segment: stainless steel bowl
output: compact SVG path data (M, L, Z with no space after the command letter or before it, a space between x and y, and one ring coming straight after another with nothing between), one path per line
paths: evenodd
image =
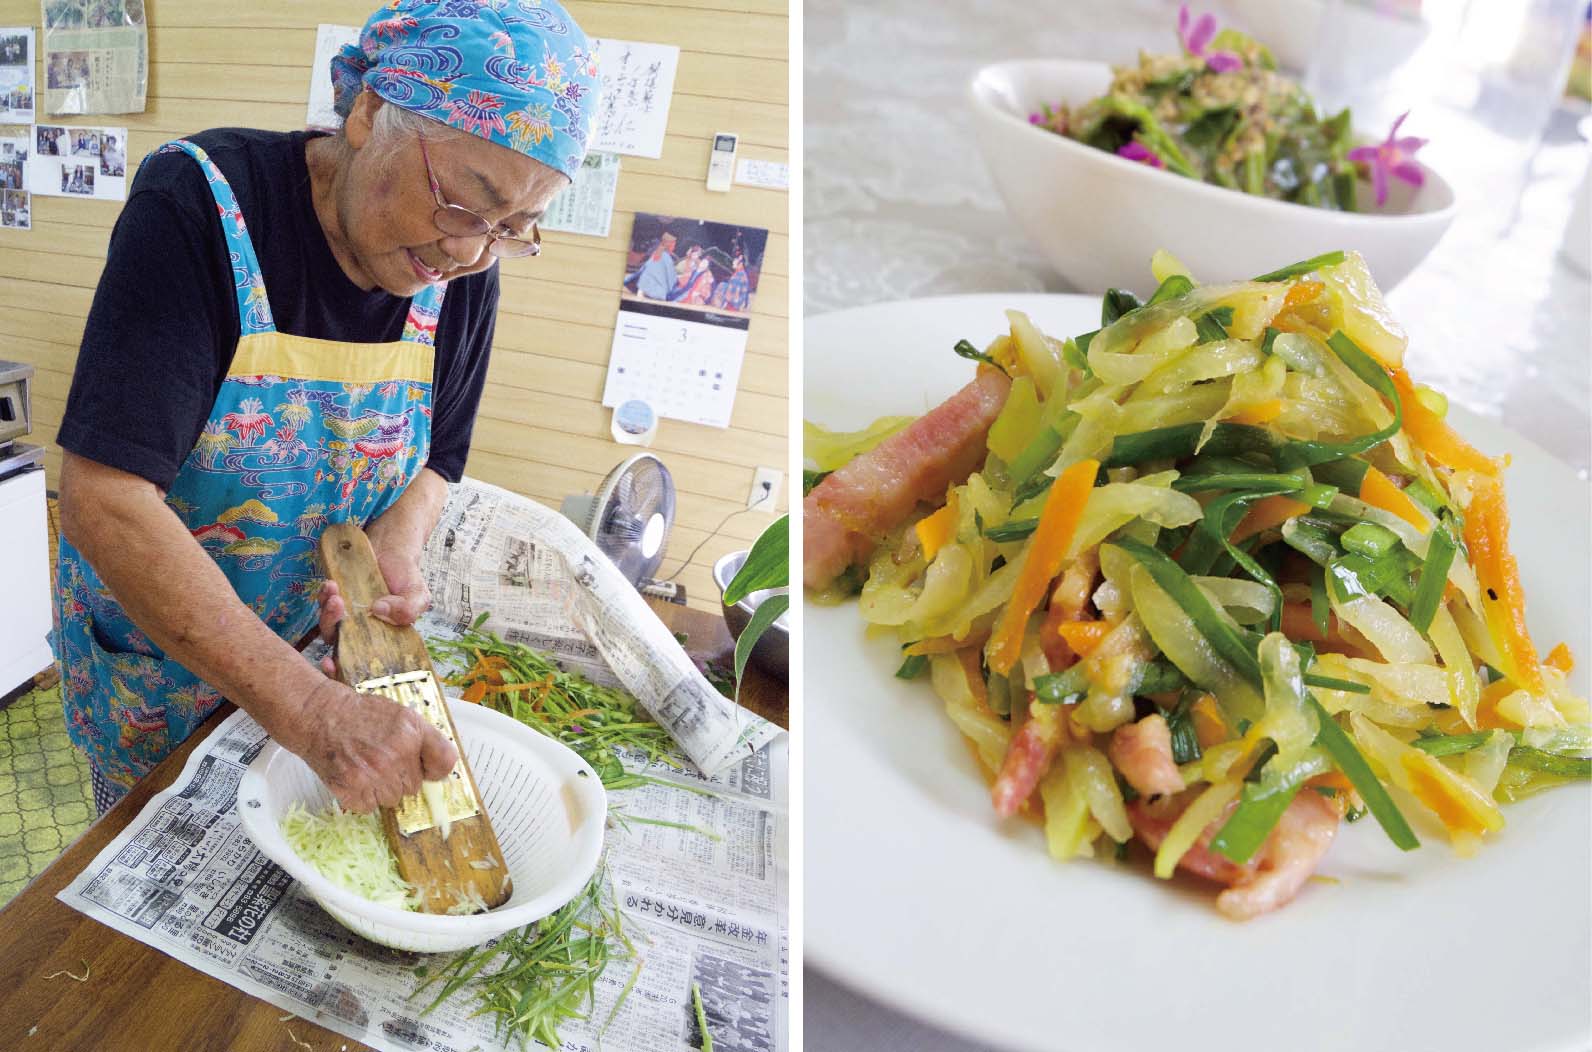
M758 605L769 596L787 591L786 589L766 589L753 592L732 606L723 604L722 597L727 586L738 572L748 556L748 551L742 550L729 553L717 560L713 568L714 581L720 590L724 616L732 637L737 639L748 623ZM755 644L750 660L766 673L782 681L788 681L789 633L788 611L772 623Z

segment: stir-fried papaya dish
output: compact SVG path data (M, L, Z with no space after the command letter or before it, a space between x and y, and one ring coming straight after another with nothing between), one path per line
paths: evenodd
M823 448L804 507L804 576L815 600L854 595L868 631L893 633L901 645L899 677L927 678L989 775L996 814L1040 819L1051 855L1062 860L1143 847L1160 879L1181 869L1221 886L1215 905L1228 918L1249 919L1298 896L1345 822L1368 816L1403 850L1419 847L1418 830L1440 830L1462 856L1505 827L1503 805L1592 772L1592 716L1567 683L1573 660L1566 644L1531 637L1505 502L1505 462L1474 448L1448 424L1445 398L1415 383L1402 366L1407 342L1358 254L1335 252L1238 284L1198 285L1165 253L1152 262L1160 286L1147 303L1117 289L1105 295L1100 329L1061 340L1043 333L1021 312L985 349L958 343L975 374L966 386L919 419L889 421L857 437L808 430Z

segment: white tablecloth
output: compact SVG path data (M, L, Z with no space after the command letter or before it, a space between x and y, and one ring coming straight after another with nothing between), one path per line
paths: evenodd
M1091 0L1037 5L1015 0L962 3L945 0L807 0L804 10L805 313L811 315L882 301L967 292L1075 291L1051 271L1006 214L976 147L964 89L975 70L987 62L1024 57L1065 57L1131 61L1139 48L1162 51L1175 47L1176 4L1159 0ZM1390 305L1410 333L1410 373L1467 408L1500 419L1588 478L1592 463L1591 285L1559 252L1590 152L1571 108L1557 110L1524 170L1509 178L1446 160L1497 147L1480 127L1467 128L1453 90L1435 91L1433 99L1411 101L1417 107L1452 107L1431 122L1445 130L1428 154L1462 196L1465 207L1433 254L1389 296ZM979 1046L914 1021L807 969L804 994L806 1047L824 1052L966 1052ZM1226 24L1232 13L1213 3L1211 7ZM1405 133L1423 133L1415 115Z

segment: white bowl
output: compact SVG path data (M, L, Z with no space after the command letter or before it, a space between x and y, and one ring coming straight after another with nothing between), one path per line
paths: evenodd
M549 915L573 899L589 881L600 857L607 812L606 795L599 777L579 755L558 742L492 709L449 699L454 722L514 883L509 902L486 913L469 916L432 915L381 906L331 883L292 850L280 831L280 820L295 801L314 813L330 806L334 796L302 760L273 742L267 744L242 778L237 794L238 810L245 830L258 849L288 872L336 921L369 940L398 949L431 953L469 948Z
M1455 197L1450 185L1429 167L1419 190L1393 179L1385 210L1349 213L1272 200L1212 185L1130 161L1031 125L1027 117L1044 103L1078 105L1103 94L1110 84L1111 70L1105 63L1067 60L1022 60L989 65L978 72L969 86L977 133L987 164L1014 219L1067 282L1088 293L1121 286L1145 295L1155 288L1148 263L1156 248L1172 252L1201 284L1246 279L1338 248L1359 250L1384 292L1402 280L1434 247L1455 215Z

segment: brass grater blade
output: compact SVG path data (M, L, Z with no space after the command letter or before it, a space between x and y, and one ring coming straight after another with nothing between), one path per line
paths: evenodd
M427 669L377 677L357 683L353 689L363 694L383 696L412 710L438 729L456 748L459 759L444 781L444 803L450 821L456 822L481 814L482 808L471 781L465 774L463 751L455 737L452 725L446 714L444 697L433 672ZM437 825L422 795L417 793L404 797L394 812L399 832L406 837Z

